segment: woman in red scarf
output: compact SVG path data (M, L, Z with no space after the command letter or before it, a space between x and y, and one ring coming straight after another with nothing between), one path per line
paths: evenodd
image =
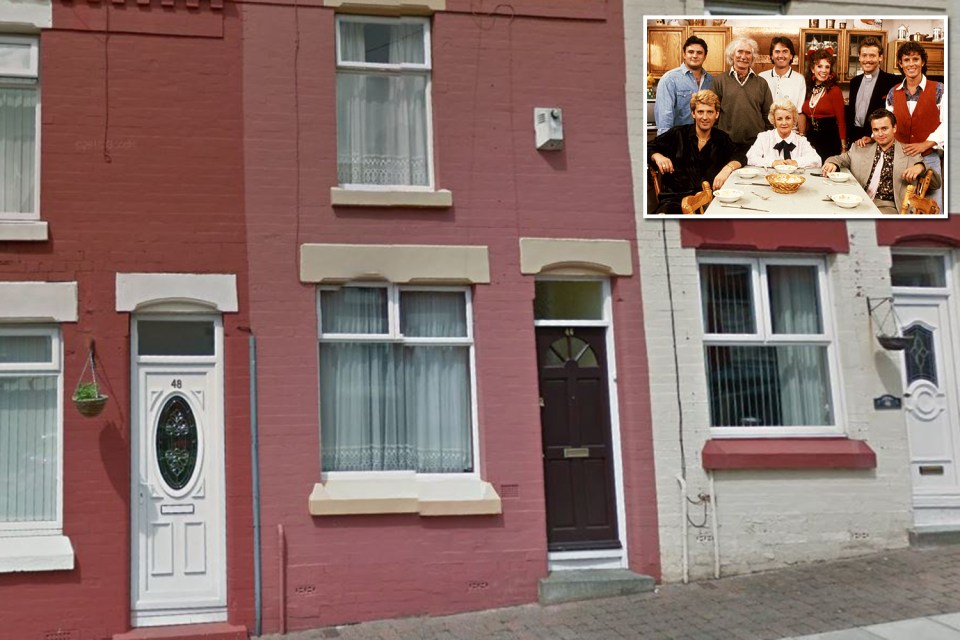
M800 119L799 132L806 136L823 161L831 155L838 155L846 150L846 137L845 106L842 92L836 81L836 75L833 70L834 65L833 52L829 47L812 51L809 55L805 74L807 87L806 96L801 112L804 117Z

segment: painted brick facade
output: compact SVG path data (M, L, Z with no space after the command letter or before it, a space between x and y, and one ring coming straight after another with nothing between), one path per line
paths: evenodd
M643 115L646 103L642 37L645 14L699 13L699 6L628 1L625 12L627 63L627 105L634 173L645 329L650 370L660 372L651 385L663 573L665 581L683 577L680 485L675 476L684 474L692 498L709 492L709 477L701 465L701 450L710 435L697 257L707 251L763 256L820 254L825 257L839 366L840 403L838 418L848 438L866 441L877 454L876 470L726 470L714 472L715 502L705 510L691 506L691 519L705 528L688 527L689 573L694 580L714 575L714 550L710 519L717 510L721 575L763 570L799 562L840 557L907 544L906 532L912 525L908 441L902 412L876 411L871 401L880 394L902 394L900 355L882 350L873 337L865 299L890 297L890 245L955 246L953 221L903 223L894 221L792 222L643 220L642 186L646 180ZM827 10L826 4L791 3L791 13L810 13L807 9ZM924 8L944 12L944 6Z
M432 17L432 101L436 186L453 192L454 207L436 211L331 208L329 190L336 182L334 14L331 10L289 5L243 5L246 208L249 235L251 322L258 339L264 543L264 630L303 628L382 617L445 613L534 601L547 568L541 446L532 308L534 279L519 272L519 237L634 239L632 189L623 113L620 12L616 5L587 4L566 10L547 3L517 3L515 15L476 13L454 4ZM516 493L504 494L502 515L424 519L408 515L310 517L306 501L314 484L320 482L316 288L298 282L298 248L305 243L482 245L489 248L491 283L473 286L481 477L495 486L516 485ZM613 293L630 567L645 573L658 573L648 407L638 283L635 277L614 278ZM536 106L561 106L567 139L563 153L539 153L533 144L532 115ZM286 584L278 584L279 533L282 524L286 549ZM280 611L280 588L287 602Z
M246 263L242 187L239 33L235 18L203 7L190 15L184 7L168 10L121 4L53 3L53 27L40 33L40 70L42 101L41 219L50 224L48 242L0 242L0 281L77 281L79 292L79 322L62 324L64 355L63 530L75 550L75 570L0 574L0 639L36 640L59 631L79 640L99 640L130 629L130 561L131 481L130 314L116 312L115 285L117 272L233 273L239 276L241 313L225 314L224 400L226 429L228 606L231 621L248 626L252 617L249 421L245 278ZM98 378L111 400L98 418L82 418L68 400L84 365L89 339L97 340ZM200 22L210 27L193 36L190 31ZM109 9L112 34L104 35Z

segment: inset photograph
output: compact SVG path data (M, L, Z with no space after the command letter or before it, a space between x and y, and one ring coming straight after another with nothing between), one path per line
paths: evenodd
M646 78L645 217L674 216L773 219L808 218L877 218L903 215L929 220L947 215L947 66L947 16L861 18L861 16L738 16L734 17L648 16L644 44Z

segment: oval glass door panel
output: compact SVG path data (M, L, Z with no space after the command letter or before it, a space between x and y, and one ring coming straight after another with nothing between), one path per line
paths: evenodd
M197 464L199 443L197 424L193 411L183 396L174 396L169 398L159 413L156 435L156 457L162 478L171 490L178 491L185 487L193 475Z

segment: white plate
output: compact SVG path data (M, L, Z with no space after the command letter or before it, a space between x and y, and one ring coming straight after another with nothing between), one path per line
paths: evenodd
M835 194L830 196L833 201L839 206L846 208L853 208L857 206L862 202L862 198L860 196L852 194Z
M743 196L743 192L737 189L723 188L725 189L714 190L713 195L723 203L731 203L736 201Z
M850 177L851 174L839 171L835 171L827 175L831 181L839 183L846 182Z

